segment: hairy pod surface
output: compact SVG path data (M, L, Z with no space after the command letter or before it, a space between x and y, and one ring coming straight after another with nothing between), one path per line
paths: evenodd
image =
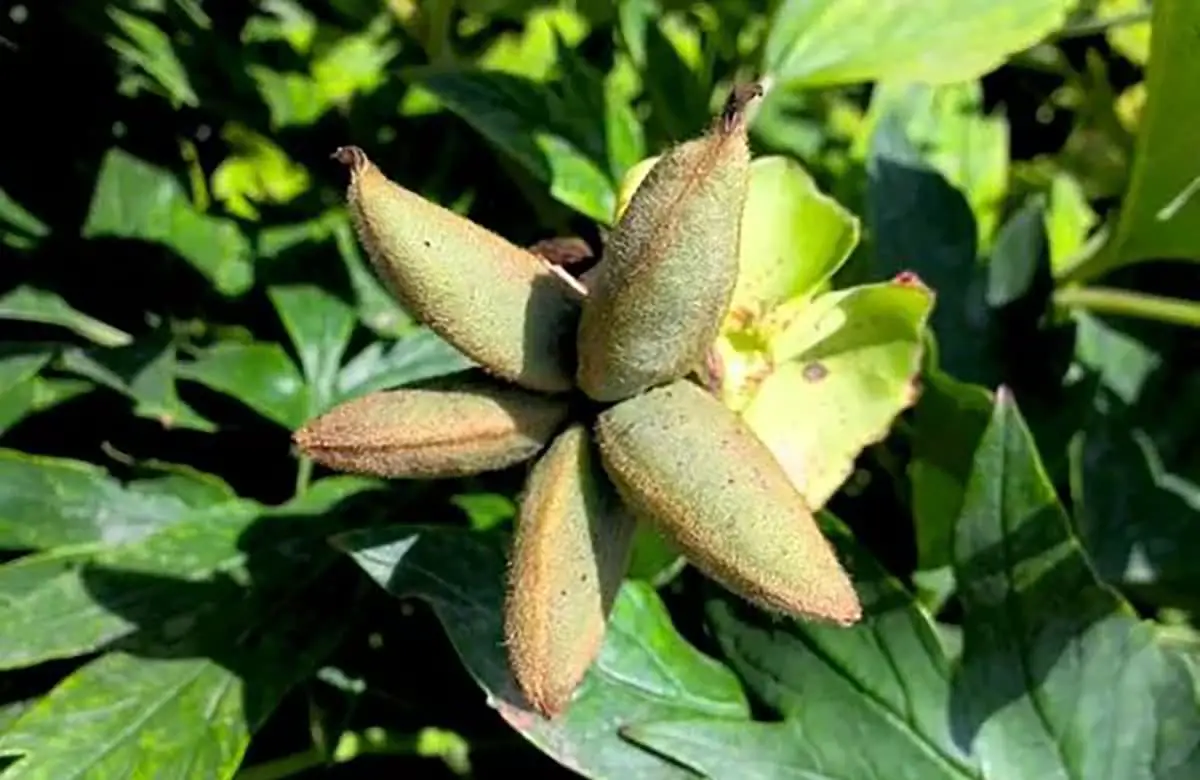
M341 404L297 430L292 438L301 450L315 461L335 470L391 478L440 478L471 475L503 468L528 459L541 451L568 417L570 407L565 397L535 393L497 380L475 369L419 385L372 393Z
M630 199L612 233L582 308L577 340L578 365L575 377L580 388L596 401L611 402L622 400L650 387L682 377L702 362L705 351L715 340L738 279L741 216L748 189L750 154L742 112L748 97L735 91L725 112L705 135L672 148L655 162Z
M378 274L408 312L489 372L532 390L562 393L574 387L574 342L580 307L572 293L537 256L477 224L388 180L358 147L342 147L334 156L350 168L351 179L346 196L358 236Z
M520 507L510 560L509 585L504 617L507 652L516 682L529 703L549 718L563 712L602 646L608 616L627 569L636 524L604 472L587 426L575 424L559 435L532 469Z
M730 590L763 607L795 616L851 625L861 617L861 606L850 580L798 492L770 452L737 415L692 382L681 379L610 407L599 415L595 428L603 464L627 504L673 541L696 567Z

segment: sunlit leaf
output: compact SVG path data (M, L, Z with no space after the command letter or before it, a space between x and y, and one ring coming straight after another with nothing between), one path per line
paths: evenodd
M87 218L82 230L84 237L112 237L144 240L165 246L185 260L208 279L224 295L237 295L246 291L253 282L253 265L249 241L234 222L200 213L194 208L179 181L167 171L149 164L115 147L107 153L99 173Z
M871 81L879 79L948 83L979 77L997 67L1011 54L1029 47L1062 25L1075 0L1010 0L1001 4L982 0L784 0L775 12L764 56L764 70L783 84L810 87Z
M132 335L87 315L71 306L65 299L55 293L29 286L20 286L0 297L0 319L24 321L61 326L102 346L111 347L124 346L132 343Z

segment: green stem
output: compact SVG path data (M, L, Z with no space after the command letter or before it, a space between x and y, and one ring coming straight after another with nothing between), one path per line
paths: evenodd
M299 459L294 493L298 496L303 495L307 490L310 483L314 467L314 463L311 458L302 455Z
M1057 305L1067 308L1077 308L1096 313L1139 318L1192 327L1200 328L1200 302L1141 293L1122 289L1098 287L1067 287L1054 293L1054 300Z

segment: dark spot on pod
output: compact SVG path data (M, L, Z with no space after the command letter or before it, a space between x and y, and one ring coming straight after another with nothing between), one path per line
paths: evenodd
M805 365L802 373L805 380L809 382L817 382L822 380L828 376L828 370L826 366L818 361L814 361Z

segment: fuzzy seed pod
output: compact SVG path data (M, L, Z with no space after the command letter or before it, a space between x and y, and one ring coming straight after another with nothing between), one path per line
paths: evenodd
M358 147L342 147L334 156L352 169L347 201L358 235L377 272L407 311L490 373L535 391L564 392L573 387L575 337L580 307L572 291L550 272L545 261L494 233L437 204L431 202L387 179Z
M739 417L698 386L681 379L611 407L599 415L595 430L604 466L631 510L648 520L677 545L694 565L713 579L757 605L794 616L851 625L861 617L861 606L851 582L801 497L775 459Z
M682 377L702 362L705 351L715 340L738 278L741 216L748 189L750 156L743 111L748 101L759 93L754 86L733 91L725 111L706 135L670 149L656 161L634 193L612 233L583 307L577 339L577 384L589 397L609 403L627 398L647 388Z
M620 500L603 469L587 426L576 424L558 436L532 470L521 503L511 555L510 578L504 617L507 650L514 677L525 698L539 711L550 718L562 712L602 647L608 615L628 567L635 522Z
M313 460L332 469L387 478L441 478L471 475L504 468L531 458L543 449L566 419L570 408L564 397L538 394L492 379L477 368L432 381L395 390L375 392L343 403L294 432L293 441Z

